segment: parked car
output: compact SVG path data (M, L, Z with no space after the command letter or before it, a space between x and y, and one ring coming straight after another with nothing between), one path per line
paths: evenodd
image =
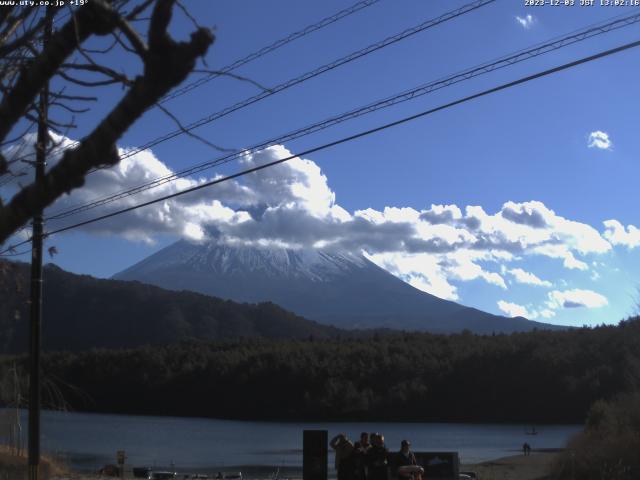
M459 480L478 480L478 476L476 472L470 471L461 471L463 472L459 472Z
M175 479L176 475L177 475L176 472L164 471L152 471L150 474L149 479L152 480L171 480Z

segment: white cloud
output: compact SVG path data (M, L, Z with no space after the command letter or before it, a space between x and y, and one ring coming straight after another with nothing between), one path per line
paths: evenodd
M479 258L471 252L467 252L461 251L454 255L451 255L446 269L451 277L464 281L468 281L477 279L481 279L489 283L497 286L503 289L508 289L504 280L498 273L484 270L479 264L474 262Z
M521 317L530 318L530 314L524 306L514 303L507 302L502 300L496 302L501 311L502 311L511 317Z
M590 133L588 139L588 148L596 148L604 150L611 150L612 146L612 142L609 137L608 133L598 130Z
M497 302L497 303L500 310L511 317L523 317L532 320L542 317L546 319L551 318L555 316L555 312L547 308L540 310L536 310L529 307L501 300Z
M538 311L539 315L540 316L547 319L550 318L554 317L556 313L552 310L548 309L544 309L539 312Z
M611 245L602 237L598 231L589 225L567 219L558 215L552 210L546 207L542 202L534 201L518 203L509 201L505 203L500 213L501 217L510 223L501 228L507 230L514 236L521 236L526 233L530 244L536 243L548 245L555 245L562 244L582 254L591 253L603 253L611 250Z
M610 251L611 243L622 244L622 239L636 238L637 230L607 221L604 236L589 225L562 217L540 202L506 202L498 211L486 212L481 206L432 205L428 208L386 207L380 210L370 208L349 212L340 206L326 176L314 161L296 157L288 162L230 181L83 227L88 231L101 234L113 234L135 241L152 242L157 234L170 234L198 241L214 238L223 241L249 244L331 248L365 252L371 260L418 288L443 298L458 299L457 282L481 281L504 290L507 286L504 275L509 275L520 283L551 288L552 284L520 268L518 262L537 255L559 260L566 269L588 270L594 256ZM85 186L60 199L47 211L47 215L125 189L137 186L157 177L171 175L173 171L151 152L145 151L123 160L113 168L98 171L88 176ZM106 208L88 211L66 220L48 222L51 229L93 217L100 213L130 206L201 184L214 177L184 178L121 200ZM283 146L275 146L256 153L246 154L241 161L245 169L288 156L290 152Z
M582 307L591 308L598 308L608 305L608 301L607 298L600 294L590 290L576 289L562 291L556 290L548 293L548 298L547 305L550 309L573 308L578 308Z
M616 220L612 219L603 222L605 226L605 230L602 235L613 245L618 245L627 247L629 250L640 246L640 229L632 225L626 227Z
M534 285L538 286L549 287L553 286L551 282L542 280L534 274L526 271L520 268L515 268L506 271L512 275L517 283Z
M530 14L528 14L523 17L517 16L515 16L516 21L524 28L527 29L531 28L531 27L535 21L535 17Z
M448 275L445 269L440 263L438 257L428 254L406 254L401 252L369 254L365 252L365 256L370 260L382 268L401 278L406 281L414 287L445 299L454 300L458 300L457 288L448 281Z
M236 183L225 183L216 195L203 191L179 197L83 227L87 231L99 234L116 234L132 241L153 243L158 234L167 233L198 241L206 238L208 226L217 224L234 225L247 221L250 217L247 212L237 211L215 198L221 195L227 200L236 200L248 203L255 201L254 192L246 187ZM148 182L153 179L167 176L174 173L150 151L144 151L124 159L110 169L100 169L87 176L83 187L63 196L44 212L46 218L56 213ZM104 208L91 210L65 219L50 219L46 225L52 229L92 218L100 214L128 207L195 186L204 182L205 178L197 179L184 178L163 184L151 190L124 198ZM63 146L73 143L70 139L60 137L53 133L54 140L61 141ZM53 157L49 162L50 166L55 165L60 158ZM121 154L126 153L128 149L120 149Z
M569 249L565 244L545 244L534 247L531 252L552 258L563 259L563 266L568 269L575 270L573 269L582 270L588 270L589 268L588 264L575 258L574 254Z

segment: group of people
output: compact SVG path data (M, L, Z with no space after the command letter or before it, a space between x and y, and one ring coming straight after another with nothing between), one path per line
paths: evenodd
M421 480L422 468L416 464L415 455L411 452L409 440L402 440L400 451L391 453L385 445L384 436L379 433L372 433L362 432L358 441L353 442L344 434L338 434L328 443L335 452L335 465L338 480L388 480L390 475L396 475L401 478Z

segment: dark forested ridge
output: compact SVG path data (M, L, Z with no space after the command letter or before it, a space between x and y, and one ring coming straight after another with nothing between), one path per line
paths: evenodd
M249 340L233 343L189 343L115 351L99 350L77 353L50 353L44 359L45 375L58 385L73 409L110 412L248 419L400 420L415 421L522 422L529 425L550 422L582 422L594 401L637 389L640 385L640 320L634 319L611 326L560 332L544 331L496 336L412 334L375 335L367 339ZM5 356L0 366L7 367L13 360Z
M370 332L367 338L305 320L272 304L239 304L193 293L167 291L150 285L77 276L49 265L46 269L44 344L48 350L68 350L44 355L44 368L47 390L58 388L72 409L109 412L258 419L358 419L427 421L581 422L594 402L640 387L640 320L629 320L617 326L495 335ZM2 262L0 272L0 353L20 352L26 344L26 321L28 282L28 265ZM25 358L0 356L0 390L4 390L7 369L16 362L24 366Z
M97 279L86 275L74 275L51 264L44 267L45 287L43 297L43 347L47 350L82 350L97 347L111 348L161 344L197 339L204 340L227 340L245 337L286 338L328 337L339 334L341 330L304 319L273 304L240 304L186 291L177 292L135 282ZM29 265L22 263L0 262L0 353L14 353L27 351Z

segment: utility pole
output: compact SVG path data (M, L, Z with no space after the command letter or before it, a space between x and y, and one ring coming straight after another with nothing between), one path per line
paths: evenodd
M28 456L28 480L39 480L40 460L40 422L41 400L41 366L40 362L41 344L42 292L43 222L43 211L39 210L33 217L32 240L30 317L29 358L29 415ZM44 179L48 138L48 119L49 85L47 81L40 94L35 168L35 184L41 183ZM45 13L46 19L43 41L43 50L48 45L52 30L52 11L47 7Z

